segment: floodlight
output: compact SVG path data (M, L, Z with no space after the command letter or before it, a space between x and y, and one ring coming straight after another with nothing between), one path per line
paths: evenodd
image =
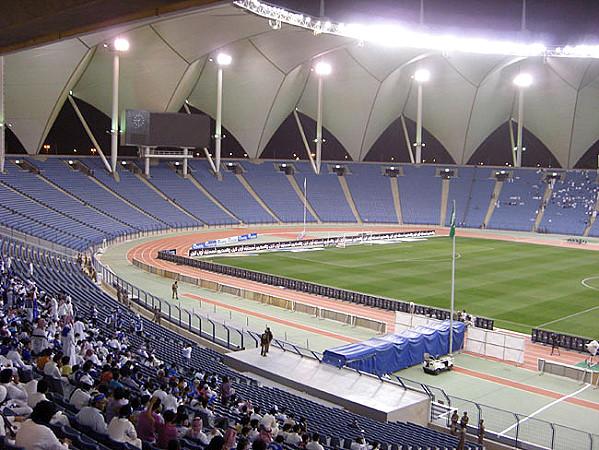
M127 51L129 48L129 44L128 40L121 38L116 38L113 45L114 46L114 50L119 51Z
M283 163L282 165L281 163L281 167L285 168L286 166L287 168L287 164Z
M331 65L325 62L320 62L316 64L315 69L316 73L319 75L329 75L332 71Z
M74 161L73 160L69 160L68 163L69 165L73 165L74 163Z
M527 73L522 73L518 75L513 79L513 83L517 86L523 88L529 87L532 83L533 79L531 75Z
M216 58L217 64L221 66L225 66L231 64L232 60L231 56L225 53L219 53Z
M338 169L342 167L340 165L336 165L335 168Z
M15 159L15 163L17 164L20 164L21 161L17 159L16 161Z
M420 83L426 82L430 80L430 73L428 70L424 69L418 69L414 74L414 80Z

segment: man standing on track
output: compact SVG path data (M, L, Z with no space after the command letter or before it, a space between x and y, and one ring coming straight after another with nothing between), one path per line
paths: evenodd
M172 285L172 299L178 299L178 282L176 279Z
M554 352L557 352L557 355L560 356L560 353L558 343L558 338L556 334L552 332L551 337L551 343L552 347L551 351L551 355L554 355Z

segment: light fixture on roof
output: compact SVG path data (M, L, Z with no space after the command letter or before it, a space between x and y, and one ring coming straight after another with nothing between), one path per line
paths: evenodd
M22 162L18 159L16 160L15 161L16 164L20 164Z
M230 65L232 61L232 57L228 54L224 53L219 53L217 56L216 61L219 66L225 66Z
M336 170L337 169L341 168L341 166L339 165L335 165Z
M284 168L288 166L287 165L286 163L282 163L284 164L280 164L282 165L280 166Z
M118 38L114 40L113 46L114 50L122 52L122 51L126 51L129 50L130 45L128 40L123 38Z
M470 53L521 56L587 57L592 58L599 58L599 46L591 45L583 45L547 48L543 43L528 43L455 36L444 34L436 34L424 32L420 29L411 30L401 26L389 25L378 25L346 24L319 20L303 14L291 11L256 0L233 0L235 5L267 19L272 23L283 23L303 28L312 31L315 35L325 33L354 39L360 44L367 42L375 43L383 46L437 50L443 52L448 52L452 51Z
M321 76L325 75L329 75L332 71L331 65L325 62L320 62L316 64L315 69L316 73Z
M176 165L174 166L179 166L180 165L180 161L179 163L178 161L174 163Z
M68 160L68 164L71 165L75 164L74 163L74 161L72 160Z
M526 73L522 73L513 78L513 82L517 87L524 88L529 87L532 83L533 79L531 74Z
M430 71L426 69L418 69L414 74L414 80L420 83L426 82L430 80L430 75L431 77Z
M121 163L124 167L127 163L126 161L122 161Z

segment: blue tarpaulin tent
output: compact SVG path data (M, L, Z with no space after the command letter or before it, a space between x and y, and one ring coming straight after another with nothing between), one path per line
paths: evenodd
M395 334L370 339L361 343L355 343L327 350L323 354L323 362L338 367L347 366L365 372L381 375L390 373L424 362L424 353L435 355L442 355L448 353L450 320L444 322L420 326L410 330L405 330ZM454 352L462 347L464 338L465 326L463 322L454 322L453 343Z

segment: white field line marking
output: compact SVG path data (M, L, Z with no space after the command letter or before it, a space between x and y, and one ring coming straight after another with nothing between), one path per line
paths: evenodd
M538 325L538 328L541 328L551 324L565 320L594 310L599 309L599 305L594 307L590 308L583 311L577 312L564 317L560 318ZM581 280L582 285L590 289L599 291L599 289L594 287L587 284L587 281L594 279L599 279L599 277L591 277Z
M510 431L515 428L520 424L530 419L544 411L549 408L567 399L575 396L589 388L592 385L588 384L587 385L573 393L567 395L555 400L552 402L542 407L536 411L526 417L522 420L507 428L498 434L498 436L503 436Z

